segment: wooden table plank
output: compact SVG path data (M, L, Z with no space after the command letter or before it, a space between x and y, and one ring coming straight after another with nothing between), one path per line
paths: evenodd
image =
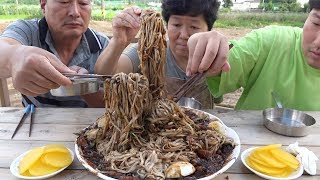
M278 143L282 143L285 145L287 145L298 141L300 145L307 146L320 146L320 141L315 141L316 139L320 139L320 131L315 128L311 129L310 135L303 137L289 137L281 135L275 133L270 131L263 126L238 125L240 126L230 128L236 131L240 138L241 144L251 144L258 145ZM73 133L79 132L83 129L88 126L88 124L80 125L56 124L34 124L33 127L31 137L28 138L29 124L23 124L19 130L13 140L32 140L37 141L41 140L54 141L73 141L76 137ZM12 124L6 123L1 125L0 136L0 140L10 140L12 134L17 124ZM67 131L70 135L66 136Z
M51 178L48 179L50 180L100 180L102 179L98 177L86 170L65 170ZM0 168L0 175L1 179L10 180L19 180L19 179L12 175L9 169L6 169Z
M43 108L36 108L37 111L35 115L36 123L38 118L44 123L51 123L64 121L64 123L69 124L88 124L104 114L105 110L102 108L76 108L72 109L66 108ZM229 126L248 125L263 125L262 115L262 111L236 111L228 109L224 109L222 110L206 110L206 111L215 115L219 118ZM24 112L24 108L14 107L2 107L0 110L0 123L8 123L17 122ZM316 112L305 112L307 113L315 118L317 122L313 127L320 127L320 122L319 124L320 116L320 112Z
M95 121L96 119L104 114L105 110L106 109L100 108L76 108L72 109L68 108L36 108L36 112L34 118L34 123L55 124L59 123L64 124L86 124L88 125ZM24 112L24 108L14 107L3 107L1 108L0 109L0 123L18 123Z
M23 124L13 139L14 141L19 140L27 140L38 141L45 140L50 142L51 141L73 141L77 138L75 137L77 136L72 133L78 133L83 129L89 125L74 125L52 124L34 124L33 127L31 137L28 137L29 128L29 124ZM0 140L10 140L13 133L17 125L15 124L5 124L1 126L0 135Z

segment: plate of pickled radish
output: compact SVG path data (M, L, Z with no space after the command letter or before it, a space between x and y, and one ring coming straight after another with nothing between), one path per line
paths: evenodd
M50 145L39 147L34 148L24 153L19 156L11 163L10 168L11 173L15 176L19 178L26 179L45 179L53 176L59 173L69 166L72 162L74 158L74 152L69 149L61 144L50 144Z
M296 157L283 149L281 144L272 144L270 145L250 148L243 151L241 155L241 159L243 163L246 167L257 175L263 178L267 179L280 180L284 180L295 179L299 177L303 174L303 166Z

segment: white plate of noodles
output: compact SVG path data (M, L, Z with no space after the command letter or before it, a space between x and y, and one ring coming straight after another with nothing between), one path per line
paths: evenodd
M165 83L166 33L161 14L153 10L146 9L141 14L141 26L138 52L140 60L141 73L119 73L104 82L106 113L94 123L79 133L75 146L76 155L83 166L101 178L110 180L116 179L154 179L177 178L186 178L208 180L224 172L231 167L239 155L240 151L240 141L236 132L223 124L221 120L214 116L199 110L183 108L179 107L175 102L166 97Z
M203 180L208 180L212 179L218 175L221 174L231 167L234 163L238 157L240 153L240 140L238 134L232 129L228 127L217 117L209 113L194 109L191 109L191 111L197 113L195 114L203 113L209 116L210 120L216 121L214 120L216 120L220 122L224 127L226 135L228 138L232 139L235 145L233 151L228 158L228 161L224 164L222 168L213 174L211 174L205 177L201 177L198 179ZM90 171L91 172L95 174L99 177L103 179L110 180L115 180L115 178L109 176L104 174L98 169L93 168L87 161L84 157L82 151L79 147L77 143L78 139L75 144L75 152L77 157L84 167ZM186 108L184 109L188 109L190 108Z

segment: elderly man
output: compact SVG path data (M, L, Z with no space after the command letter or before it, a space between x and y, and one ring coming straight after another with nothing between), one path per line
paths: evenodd
M18 20L9 25L4 31L0 37L0 77L12 77L14 87L22 93L24 105L31 103L39 107L48 107L52 106L65 107L88 107L89 101L96 101L92 98L88 98L88 102L84 101L80 96L64 97L56 97L51 95L48 91L61 85L71 85L71 81L60 73L74 73L93 72L95 63L102 50L106 47L109 41L105 36L92 30L88 26L91 14L91 0L40 0L41 7L44 17L39 20Z
M276 106L270 92L277 92L281 97L283 106L289 108L301 110L320 110L320 96L318 95L320 91L320 85L317 83L320 79L320 0L309 0L311 10L303 28L280 26L270 26L253 31L237 41L231 41L233 47L229 52L225 51L219 53L227 55L231 68L230 72L224 72L220 75L207 78L207 83L214 96L219 96L225 93L232 92L240 87L244 87L244 91L236 106L237 109L262 109ZM192 59L188 62L187 73L192 74L209 69L215 62L215 58L206 58ZM204 35L198 34L190 39L194 43L201 42L200 37L204 39ZM209 41L215 41L214 37L207 33L206 36ZM213 49L209 46L202 51ZM214 72L221 72L221 69L215 69Z

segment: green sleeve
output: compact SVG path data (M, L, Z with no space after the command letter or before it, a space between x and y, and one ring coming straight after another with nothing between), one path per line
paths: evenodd
M208 87L210 91L214 97L218 97L226 93L232 92L236 90L241 87L245 87L249 84L254 83L253 79L248 77L260 74L259 73L259 69L262 68L264 60L268 57L268 52L271 46L271 43L275 37L274 34L275 29L272 26L256 30L249 33L244 37L238 40L233 40L229 42L233 44L233 48L229 51L228 58L231 68L230 72L222 72L220 76L214 77L208 77L206 80Z

